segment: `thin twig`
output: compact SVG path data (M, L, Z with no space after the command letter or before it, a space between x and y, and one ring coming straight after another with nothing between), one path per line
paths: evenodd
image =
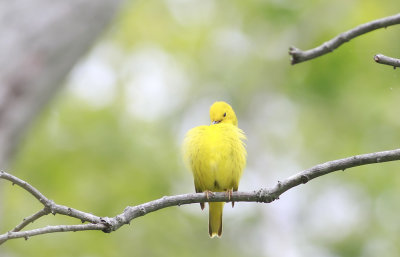
M101 230L108 233L117 230L122 226L129 223L134 219L145 215L149 213L173 206L178 206L188 204L206 202L228 202L232 201L239 202L256 202L269 203L279 198L282 194L290 189L299 185L304 184L313 179L327 174L336 171L369 164L387 162L400 160L400 149L358 155L342 159L331 161L317 165L309 169L305 170L277 183L274 187L267 189L261 189L250 192L235 192L230 196L223 192L218 192L210 194L208 199L203 193L196 193L171 196L165 196L159 199L135 206L129 206L120 214L112 218L106 217L100 217L60 205L52 203L50 211L77 218L85 217L84 221L92 220L92 224L48 226L47 227L20 232L10 232L0 235L0 245L9 239L20 238L26 238L37 235L58 232L93 230ZM14 182L17 178L5 172L0 172L0 178L4 178ZM35 192L29 184L19 179L18 180L25 183L19 183L30 193ZM64 207L70 210L70 213L65 213Z
M396 67L400 67L400 59L398 59L386 56L381 54L378 54L374 56L374 60L378 63L387 65L392 66L393 66L394 70Z
M21 230L29 224L34 222L36 220L40 218L45 215L49 214L50 212L50 211L47 207L44 208L36 213L28 217L23 219L23 221L12 230L10 231L13 232L17 232Z
M32 195L41 203L47 208L49 209L52 214L59 214L68 216L73 217L79 219L83 222L100 223L102 220L98 217L89 213L84 212L65 206L57 204L50 200L46 197L38 190L34 187L28 183L12 175L2 171L0 171L0 178L7 180L19 186L24 189Z
M303 51L299 49L294 47L290 47L289 52L291 56L291 64L293 65L299 63L321 56L330 52L337 48L344 43L345 43L356 37L380 28L385 28L392 25L400 24L400 13L395 15L375 20L358 26L352 29L342 33L328 41L324 43L319 46L309 50Z
M59 232L70 232L93 230L103 230L105 226L102 224L81 224L79 225L64 225L48 226L41 228L26 231L14 232L11 231L4 234L0 235L0 244L1 244L10 239L23 238L26 240L33 236L44 234L54 233Z
M47 206L51 205L51 201L44 196L41 192L32 186L28 183L14 176L3 171L0 171L0 178L10 181L13 185L15 184L19 186L27 191L32 195L40 202L45 206Z

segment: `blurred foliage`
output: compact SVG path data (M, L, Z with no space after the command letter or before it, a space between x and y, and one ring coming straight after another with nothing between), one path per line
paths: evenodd
M167 0L163 1L137 0L126 4L107 34L73 72L65 88L40 115L21 146L10 172L29 182L58 203L102 216L115 216L128 205L135 205L167 195L193 192L191 175L183 166L180 158L180 145L185 132L191 127L208 123L208 107L215 100L225 100L231 103L239 117L239 125L248 135L248 166L242 179L241 190L251 190L272 185L278 180L316 164L357 154L397 148L400 141L400 122L398 111L400 100L399 71L374 62L372 58L376 52L399 58L400 27L395 26L373 32L351 41L328 55L293 66L289 65L288 47L293 45L302 49L312 48L361 23L393 14L398 8L398 1L334 1L312 0L297 2L281 0L264 1ZM269 205L238 203L235 209L225 208L223 238L218 240L209 239L207 233L207 212L201 212L197 205L168 208L141 218L113 233L85 232L45 235L26 240L10 240L0 250L1 256L209 256L399 256L400 175L397 162L360 167L328 175L285 193L280 200ZM8 231L23 218L42 208L27 192L2 181L1 231ZM50 215L27 227L31 228L54 224L77 224L73 219ZM107 87L100 68L110 73L112 87ZM85 72L85 67L98 67L92 78Z

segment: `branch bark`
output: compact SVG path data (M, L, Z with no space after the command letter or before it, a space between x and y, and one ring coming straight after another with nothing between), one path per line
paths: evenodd
M387 65L392 66L393 66L394 70L396 67L400 67L400 59L398 59L386 56L381 54L378 54L374 56L374 60L378 63Z
M23 221L12 230L10 231L13 232L17 232L21 230L28 225L38 219L45 215L49 214L50 212L50 211L47 207L44 208L36 213L28 217L23 219Z
M381 28L385 28L393 25L400 24L400 13L395 15L375 20L358 26L352 29L342 33L321 45L309 50L303 51L295 47L289 47L289 55L291 55L291 63L292 65L316 58L331 52L343 44L349 41L354 38L372 31Z
M188 204L206 202L254 202L269 203L279 198L282 194L290 189L299 185L304 184L313 179L330 173L336 171L369 164L387 162L400 160L400 149L358 155L320 164L296 174L284 180L280 181L272 188L264 188L250 192L234 192L230 198L225 192L219 192L210 194L208 200L204 193L196 193L171 196L165 196L159 199L135 206L129 206L120 214L114 217L101 217L58 204L51 201L42 194L35 188L28 183L10 174L4 172L0 172L0 179L8 180L24 189L31 194L44 205L44 209L30 216L12 230L4 234L0 235L0 245L10 239L21 238L27 239L32 236L58 232L98 230L109 233L118 229L122 226L128 224L134 219L145 215L149 213L173 206L178 206ZM90 224L68 225L61 225L51 226L25 231L19 231L30 223L50 213L70 216Z

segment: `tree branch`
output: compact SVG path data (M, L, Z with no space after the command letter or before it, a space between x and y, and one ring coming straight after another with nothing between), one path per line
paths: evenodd
M354 38L372 31L381 28L385 28L392 25L400 24L400 13L395 15L375 20L358 26L352 29L342 33L328 41L319 46L309 50L303 51L297 48L293 47L289 47L289 55L291 55L291 63L292 65L306 61L323 55L331 52L337 48L341 45L349 41Z
M47 207L44 208L36 213L28 217L23 219L23 221L12 230L10 231L13 232L17 232L21 230L28 225L38 219L45 215L49 214L50 212L50 211Z
M25 238L25 240L29 240L29 237L37 235L53 233L58 232L70 232L93 230L100 230L104 229L104 225L102 224L82 224L80 225L65 225L47 226L42 228L19 232L13 232L11 231L6 233L2 235L0 235L0 244L4 243L6 240L20 238Z
M50 211L48 213L65 215L79 219L83 222L88 221L86 222L98 223L100 222L100 218L96 216L89 213L84 212L65 206L57 204L50 200L46 197L38 190L32 186L28 183L12 175L2 171L0 173L0 178L7 180L19 186L24 189L32 195Z
M364 154L327 162L320 164L296 174L282 181L278 181L276 185L271 188L265 189L264 188L250 192L236 192L230 197L224 192L217 192L210 195L208 200L204 193L196 193L171 196L165 196L159 199L135 206L129 206L120 214L112 218L106 217L99 217L92 214L73 209L65 206L56 204L45 197L35 188L26 182L14 176L4 172L0 172L0 178L8 180L20 186L31 194L42 203L46 207L44 209L27 218L20 224L11 231L0 235L0 245L9 239L22 238L27 239L32 236L50 233L74 231L99 230L108 233L116 230L122 226L129 223L134 219L145 215L149 213L173 206L178 206L188 204L206 202L256 202L269 203L279 198L279 196L290 189L320 176L336 171L369 164L386 162L400 160L400 149ZM83 222L87 221L91 224L49 226L31 230L23 231L19 231L31 222L49 213L65 215L79 219Z
M393 66L394 70L396 67L400 67L400 59L398 59L386 56L381 54L378 54L374 56L374 60L378 63L387 65L392 66Z

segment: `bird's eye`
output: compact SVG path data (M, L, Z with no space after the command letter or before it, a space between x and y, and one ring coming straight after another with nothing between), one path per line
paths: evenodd
M223 115L223 117L226 117L226 111Z

